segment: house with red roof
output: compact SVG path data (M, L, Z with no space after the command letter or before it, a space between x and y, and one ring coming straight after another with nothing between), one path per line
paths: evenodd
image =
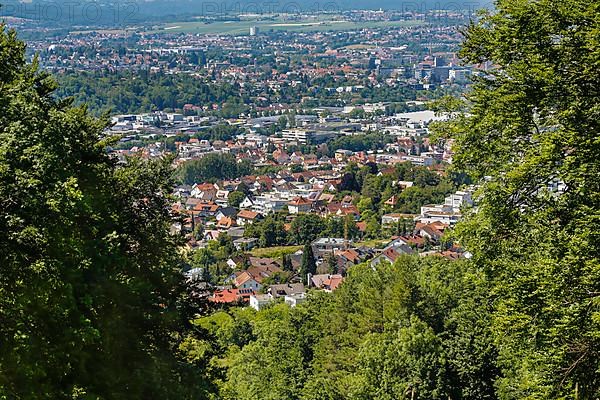
M237 220L236 218L237 225L242 226L253 223L261 219L262 219L262 215L256 212L249 210L243 209L245 210L240 210L240 211L237 215Z
M384 204L393 208L394 208L398 205L399 201L398 197L395 195L394 195L387 200L386 200Z
M222 289L214 292L208 299L209 302L217 304L235 304L243 302L248 302L251 296L255 294L254 290L250 289Z
M333 275L327 274L323 274L321 275L317 275L311 276L310 281L310 286L319 289L323 290L327 292L331 292L335 290L340 286L344 279L342 275L337 274Z
M371 266L376 266L383 262L391 263L392 264L400 257L405 254L413 254L414 250L401 239L399 238L392 241L385 247L380 255L374 258L371 262Z
M312 202L307 199L303 197L297 197L288 202L288 210L290 214L294 214L305 213L309 212L312 208Z

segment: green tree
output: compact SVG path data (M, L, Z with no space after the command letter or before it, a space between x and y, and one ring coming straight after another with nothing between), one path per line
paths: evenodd
M301 165L299 164L295 164L290 167L290 172L293 173L299 173L304 171L304 167Z
M467 400L496 399L493 386L499 374L495 365L496 352L491 331L489 285L483 273L464 261L451 262L441 258L402 257L393 265L362 265L351 267L345 282L332 293L312 291L304 303L292 308L280 303L257 312L246 308L199 319L194 323L207 330L206 338L190 340L186 347L195 362L213 365L216 380L220 382L219 398L244 398L339 399L347 398L378 399L417 398L438 399L458 398Z
M260 225L260 230L259 243L261 247L269 247L286 244L287 240L287 235L285 231L283 221L277 219L270 214Z
M309 284L308 278L308 274L315 275L317 266L312 249L311 244L304 245L300 268L299 271L300 276L305 285Z
M365 234L367 238L375 239L381 237L382 234L380 221L377 215L365 215L366 218L363 218L363 220L366 224Z
M300 214L292 221L289 234L292 241L297 244L304 244L311 243L319 237L325 231L326 227L325 221L319 216L315 214Z
M16 33L0 25L0 203L0 275L0 398L15 398L195 398L206 395L198 391L203 377L186 368L176 356L177 337L186 329L186 316L182 314L183 304L178 299L182 294L178 240L168 232L171 224L168 194L172 189L170 159L148 162L131 158L122 168L104 151L109 142L102 133L108 121L91 118L84 107L72 108L70 100L59 100L54 97L55 82L46 74L37 71L37 62L29 65L25 62L24 44L16 40ZM181 379L195 382L186 387L180 385Z
M333 253L331 253L327 256L326 263L327 261L328 271L331 274L337 274L339 268L337 260Z
M282 260L282 269L285 271L293 271L293 267L291 257L290 259L290 255L284 254Z
M216 242L221 253L222 254L221 259L224 259L232 255L235 251L235 246L232 237L225 232L221 232L218 236Z
M182 165L177 172L178 177L185 183L191 184L208 181L215 181L221 179L234 179L249 174L253 168L248 163L244 162L238 164L235 156L228 154L210 153L199 159L189 161Z
M222 391L222 397L228 399L297 399L305 377L304 365L308 347L304 331L296 328L301 322L300 315L293 312L291 308L283 304L278 304L260 313L253 321L253 333L256 338L233 356L231 368L227 372L227 379Z
M262 247L270 247L287 244L288 240L288 235L284 228L284 221L281 214L270 214L263 220L247 226L244 233L245 237L254 237L259 239L259 245Z
M415 398L438 399L448 399L447 394L444 390L444 365L442 341L429 326L413 316L406 324L402 324L397 330L389 330L382 334L376 333L370 333L360 347L358 359L358 363L360 372L358 382L365 383L356 387L356 396L381 399Z
M600 4L579 0L521 2L502 0L496 2L496 10L485 14L467 28L461 55L467 63L487 62L498 67L476 79L474 88L453 123L440 127L439 134L454 139L456 167L482 184L479 208L459 229L457 236L463 246L473 253L473 262L486 271L495 295L494 328L499 346L503 376L497 383L499 396L504 399L529 398L572 398L591 399L599 396L600 380L597 361L600 356L600 331L598 327L600 308L600 237L594 227L600 218L600 160L598 107L600 95L596 89L600 80Z
M210 265L216 262L216 257L210 249L206 248L202 248L194 252L193 259L193 266L199 268L204 268L206 271Z
M348 240L352 240L358 237L360 233L357 225L353 215L348 215L343 218L343 231L344 229L343 235L344 239Z
M369 197L363 197L357 202L357 207L360 213L364 213L366 211L372 211L376 208L375 207L373 203L373 199Z
M228 205L234 207L239 207L239 206L245 198L246 194L240 191L232 191L228 196Z

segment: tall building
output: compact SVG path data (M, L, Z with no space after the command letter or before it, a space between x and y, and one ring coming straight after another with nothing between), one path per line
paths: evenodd
M250 36L257 36L259 33L259 28L255 26L251 26L253 27L250 27Z
M282 137L285 141L290 142L296 142L302 144L310 144L313 140L315 133L314 131L309 131L302 129L288 129L282 131Z

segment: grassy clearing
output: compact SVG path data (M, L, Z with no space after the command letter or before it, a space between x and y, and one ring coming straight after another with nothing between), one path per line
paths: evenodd
M262 248L253 249L250 253L253 257L270 258L280 258L285 255L294 253L297 251L302 249L302 246L282 246L278 247Z
M360 242L353 244L357 247L361 247L362 246L370 248L383 248L386 244L390 242L390 239L375 239L371 240Z
M289 31L303 32L326 31L335 31L354 30L368 28L405 27L424 24L420 21L409 21L355 22L339 20L330 20L308 19L298 20L276 19L274 20L251 20L206 22L202 21L190 22L175 22L161 25L161 27L153 33L186 33L209 34L236 35L248 35L250 27L254 26L259 28L261 32L278 31L284 30Z

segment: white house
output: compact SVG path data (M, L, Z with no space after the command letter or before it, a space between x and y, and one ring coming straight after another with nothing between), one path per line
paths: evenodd
M239 206L240 209L247 209L252 208L253 204L254 206L254 201L248 196L246 196Z
M312 203L305 198L301 197L297 197L292 200L288 202L288 210L290 214L306 213L310 211L312 207Z
M241 210L237 215L237 217L236 222L238 226L244 226L251 223L255 222L262 217L259 213L249 210Z
M284 302L290 306L290 307L294 307L303 302L306 300L306 293L295 293L297 294L286 295L284 298Z
M254 294L256 295L251 295L250 298L249 303L251 307L258 311L273 301L272 297L266 294Z

